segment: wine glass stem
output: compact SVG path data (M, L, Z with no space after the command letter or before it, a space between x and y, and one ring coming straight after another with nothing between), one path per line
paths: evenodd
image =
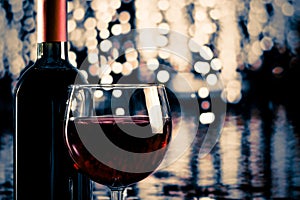
M123 196L124 190L123 188L119 189L111 189L111 200L123 200Z

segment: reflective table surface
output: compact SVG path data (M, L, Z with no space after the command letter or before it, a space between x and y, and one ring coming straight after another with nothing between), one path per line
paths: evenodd
M180 125L174 125L173 140L180 134L185 135L180 140L179 144L171 145L165 160L161 167L149 177L138 183L129 187L126 191L126 199L138 199L142 200L149 199L165 200L208 199L300 199L300 138L299 131L288 117L285 107L279 105L272 109L272 115L266 115L256 109L252 109L250 115L227 111L220 137L212 149L206 154L199 153L204 146L203 140L202 126L195 129L199 130L195 136L190 132L198 125L198 119L189 116L183 117ZM0 159L0 200L12 199L13 162L12 157L13 145L12 141L13 137L12 133L4 132L1 136ZM94 183L94 199L109 199L109 190L104 186Z

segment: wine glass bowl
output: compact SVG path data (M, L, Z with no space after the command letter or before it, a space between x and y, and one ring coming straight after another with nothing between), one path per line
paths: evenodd
M171 139L172 123L166 91L164 86L160 84L134 84L90 85L87 84L83 85L71 85L70 87L65 120L65 141L70 155L74 162L74 167L81 172L85 174L94 181L110 188L112 192L112 199L116 199L121 198L122 191L128 186L144 179L156 170L162 161L167 150L168 145ZM114 190L118 192L118 195L113 195Z

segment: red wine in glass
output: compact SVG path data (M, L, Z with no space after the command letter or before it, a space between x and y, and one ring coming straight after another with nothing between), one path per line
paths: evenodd
M168 118L164 120L164 125L161 133L153 133L148 116L105 116L103 117L84 117L74 118L70 120L67 130L69 133L67 138L67 142L73 159L75 168L88 174L91 179L101 184L111 187L127 186L142 180L151 174L158 166L161 162L167 149L167 145L170 141L171 129L171 120ZM97 159L85 146L82 141L78 132L88 135L87 137L100 139L104 137L108 138L108 140L96 142L100 145L99 150L104 157L111 157L111 163L104 164L101 160ZM108 146L106 150L106 146L105 141L110 142L129 153L126 157L121 153L114 151L110 151ZM135 126L141 127L142 132L136 133L133 137L128 131L135 131ZM143 153L150 153L150 156L146 156L141 161L140 156ZM137 168L137 173L132 172L128 172L128 168L132 169ZM120 166L120 169L116 169L112 166ZM124 167L124 172L122 169L122 164ZM139 137L135 137L138 133ZM98 131L100 129L103 131ZM98 135L103 134L103 136Z

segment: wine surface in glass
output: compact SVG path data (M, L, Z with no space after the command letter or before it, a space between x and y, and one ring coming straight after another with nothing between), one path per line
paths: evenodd
M74 162L74 166L80 171L87 174L90 178L96 182L107 186L111 188L116 187L124 187L142 180L151 174L160 164L166 152L168 144L171 138L171 119L165 118L161 131L154 133L151 127L149 117L145 116L102 116L100 117L83 117L71 118L67 125L67 145ZM101 151L100 156L95 157L86 147L83 142L81 133L86 135L83 137L95 138L95 142L94 149ZM122 151L116 151L111 149L111 144L118 149L122 149Z

